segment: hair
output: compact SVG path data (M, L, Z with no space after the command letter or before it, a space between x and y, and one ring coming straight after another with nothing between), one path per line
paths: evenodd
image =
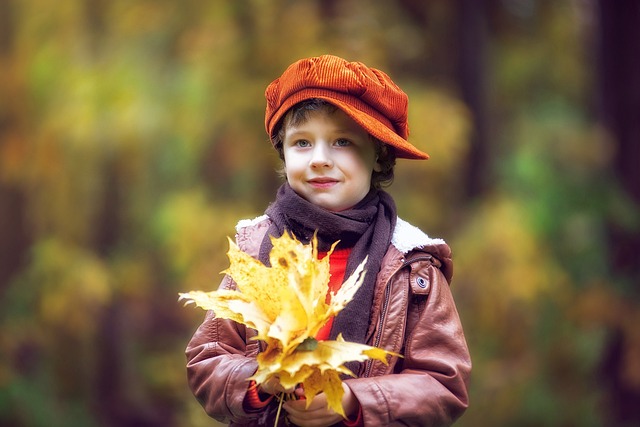
M283 162L283 167L277 171L282 176L286 176L285 171L283 144L286 130L288 126L296 126L308 120L311 111L323 111L331 114L338 110L338 107L322 99L316 98L304 100L290 108L274 128L274 133L271 138L272 142L278 153L280 158ZM369 134L369 138L375 144L377 161L382 171L373 171L371 179L371 187L378 189L389 186L393 182L394 176L394 168L396 160L396 155L393 147L386 144Z

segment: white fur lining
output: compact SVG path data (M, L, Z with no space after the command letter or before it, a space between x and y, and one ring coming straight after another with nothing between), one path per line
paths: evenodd
M446 243L443 239L435 238L431 238L421 230L398 217L397 220L391 243L400 251L405 254L414 249L419 248L423 248L427 246L437 245Z
M253 219L243 219L238 222L236 226L236 231L238 232L243 228L249 227L259 223L267 219L269 217L265 214L262 215L257 217Z

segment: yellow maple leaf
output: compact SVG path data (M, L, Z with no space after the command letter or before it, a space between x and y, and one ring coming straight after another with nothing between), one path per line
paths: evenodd
M267 266L240 250L230 238L228 256L231 264L224 272L236 282L237 290L219 290L211 292L194 291L180 294L180 298L201 308L213 311L217 317L234 320L258 331L256 338L266 343L266 349L257 356L258 369L251 379L260 384L277 375L284 389L302 384L308 405L317 393L326 393L328 406L345 417L341 402L343 392L340 374L355 375L343 365L347 362L376 359L387 363L387 356L396 353L358 343L345 342L340 334L336 340L317 341L314 337L329 318L334 317L351 301L364 279L366 258L335 293L329 293L329 257L337 242L322 260L318 259L317 241L315 237L308 246L285 232L281 238L271 238L273 247L269 255L271 267Z
M312 398L321 392L324 392L327 398L327 402L328 406L341 415L346 418L341 400L344 393L342 386L342 381L340 378L339 373L333 370L327 370L323 371L316 368L310 376L303 383L307 408L311 402Z

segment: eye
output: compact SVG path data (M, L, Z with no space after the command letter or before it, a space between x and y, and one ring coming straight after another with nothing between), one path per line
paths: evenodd
M302 148L305 148L310 146L311 145L309 141L305 140L298 140L295 142L295 146Z
M337 140L335 144L338 146L343 147L347 146L352 145L352 143L351 141L347 139L342 138Z

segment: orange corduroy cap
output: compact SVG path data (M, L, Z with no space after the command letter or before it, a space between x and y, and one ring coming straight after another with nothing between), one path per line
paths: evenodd
M298 60L288 67L280 77L272 82L265 91L267 103L265 115L265 128L273 142L277 124L289 109L299 102L313 98L323 99L341 109L368 132L372 136L394 148L397 157L411 159L428 159L429 155L421 151L408 142L408 96L383 72L359 62L349 62L332 54Z

